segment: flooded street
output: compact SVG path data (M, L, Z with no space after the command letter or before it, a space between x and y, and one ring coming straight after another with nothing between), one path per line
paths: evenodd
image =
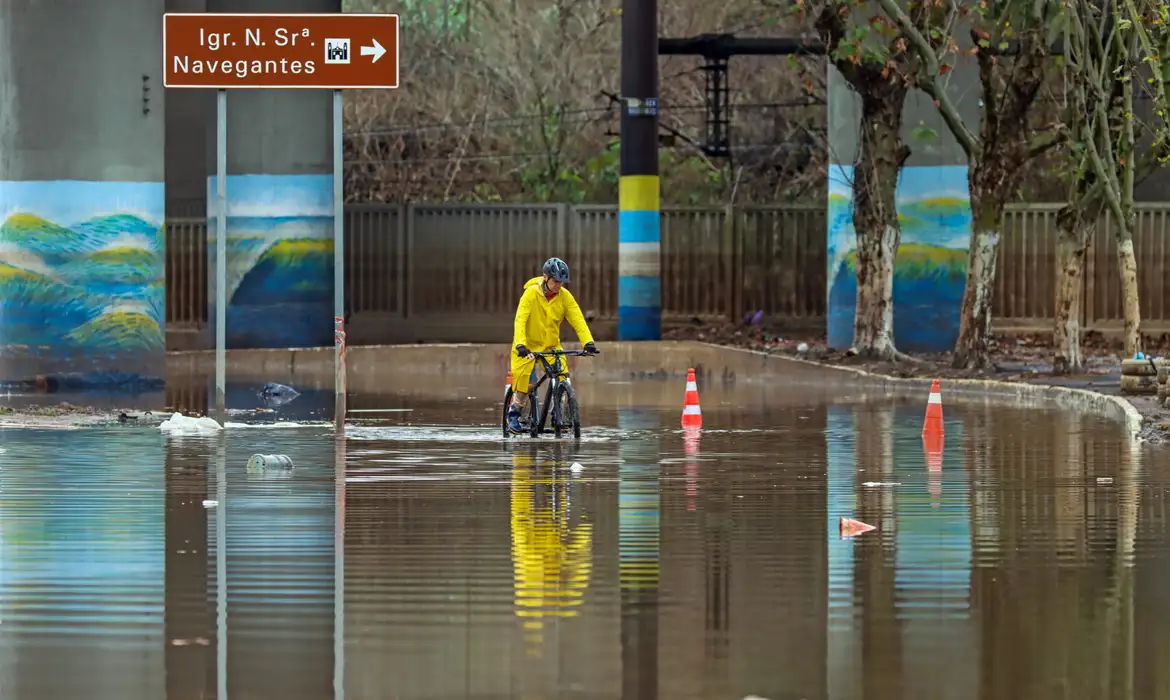
M682 390L676 383L648 382L613 388L609 402L585 403L583 440L502 439L496 405L477 387L462 392L476 400L356 396L346 441L337 442L329 425L229 427L224 437L163 437L155 427L129 425L73 430L0 429L0 696L7 700L83 697L92 700L622 698L628 700L813 699L1170 698L1170 544L1166 538L1167 460L1154 452L1140 455L1115 422L1066 412L947 401L942 454L926 453L921 435L925 398L804 396L786 388L703 390L704 430L697 438L679 430ZM837 524L842 515L874 524L877 530L842 540ZM295 467L248 465L252 454L288 454ZM630 396L669 396L633 407Z

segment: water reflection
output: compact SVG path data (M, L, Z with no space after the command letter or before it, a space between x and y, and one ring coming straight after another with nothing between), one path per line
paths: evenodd
M262 698L274 692L289 698L333 698L334 582L335 457L328 434L320 431L247 431L208 438L166 438L164 450L168 479L167 540L168 583L176 588L168 591L167 631L168 698ZM295 465L294 471L255 472L244 466L253 452L289 455Z
M623 440L619 449L619 544L621 607L621 639L622 679L621 697L626 700L655 700L658 696L659 541L660 537L660 450L656 435L634 440ZM659 412L655 410L624 409L619 412L619 428L624 431L653 431L659 427Z
M542 658L546 618L576 618L589 583L593 557L593 526L579 504L573 507L580 494L579 484L571 477L564 444L544 449L538 442L519 443L512 452L511 525L515 588L515 615L522 619L529 657Z
M118 450L111 455L110 446L122 439L122 430L67 431L0 431L4 454L0 458L0 696L7 700L84 697L96 699L159 698L165 693L164 622L164 474L157 450ZM189 573L198 576L197 564Z
M668 698L762 697L822 699L1170 697L1166 502L1170 480L1162 455L1138 453L1111 422L1057 411L949 404L943 445L922 443L922 404L883 400L831 405L788 398L763 415L727 409L728 424L694 435L678 430L678 409L590 413L601 438L592 441L498 440L492 415L475 406L457 440L438 427L398 426L384 436L336 441L328 429L239 429L214 439L162 439L156 431L124 426L92 431L0 431L0 697L16 700L82 696L123 700L289 698ZM294 471L250 473L244 464L252 453L290 455ZM836 518L844 515L875 523L880 529L847 541L837 537Z

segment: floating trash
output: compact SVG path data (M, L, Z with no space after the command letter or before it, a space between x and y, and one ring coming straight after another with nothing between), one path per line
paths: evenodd
M205 435L219 433L223 429L215 420L209 417L192 418L176 412L158 426L161 432L174 435Z
M259 472L277 470L291 470L294 466L291 458L286 455L280 454L263 455L259 454L255 454L248 460L246 468L249 472Z
M289 386L273 382L269 382L264 385L258 393L258 396L270 407L276 407L289 403L300 395L296 390Z

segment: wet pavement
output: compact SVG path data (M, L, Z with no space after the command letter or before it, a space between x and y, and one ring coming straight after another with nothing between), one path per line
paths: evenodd
M0 429L0 696L6 700L83 697L91 700L477 698L735 699L754 694L772 700L946 698L1170 698L1170 598L1164 582L1170 568L1165 502L1170 475L1158 453L1139 454L1112 421L1063 412L947 402L943 452L924 454L921 401L868 396L826 398L776 386L703 391L705 428L698 438L681 433L678 406L619 407L631 396L681 396L681 387L644 383L612 388L609 401L586 402L583 440L503 439L492 400L476 386L459 402L359 396L347 440L337 442L327 424L275 428L270 420L228 429L223 437L168 437L149 426L127 424L75 430ZM879 529L848 540L838 536L839 516L861 519ZM293 469L248 467L255 453L289 455Z

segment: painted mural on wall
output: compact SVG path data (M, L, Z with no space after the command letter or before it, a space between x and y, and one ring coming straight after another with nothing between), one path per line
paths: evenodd
M227 177L227 346L233 348L271 348L328 346L333 344L333 200L332 177L328 175L236 175ZM216 221L216 179L213 175L208 182L209 262L211 285L214 281ZM209 296L214 316L214 285Z
M158 352L160 360L165 346L164 231L164 185L160 183L65 181L16 182L0 182L0 351L10 355L33 354L64 360L80 357L99 358L127 353L135 359L130 374L142 367L142 353Z
M957 339L961 304L965 283L971 220L966 166L919 166L902 168L896 194L902 237L895 263L894 302L895 341L902 350L934 352L950 350ZM828 213L828 344L836 348L848 348L852 343L857 289L855 248L856 238L852 222L852 165L833 165L830 170Z

